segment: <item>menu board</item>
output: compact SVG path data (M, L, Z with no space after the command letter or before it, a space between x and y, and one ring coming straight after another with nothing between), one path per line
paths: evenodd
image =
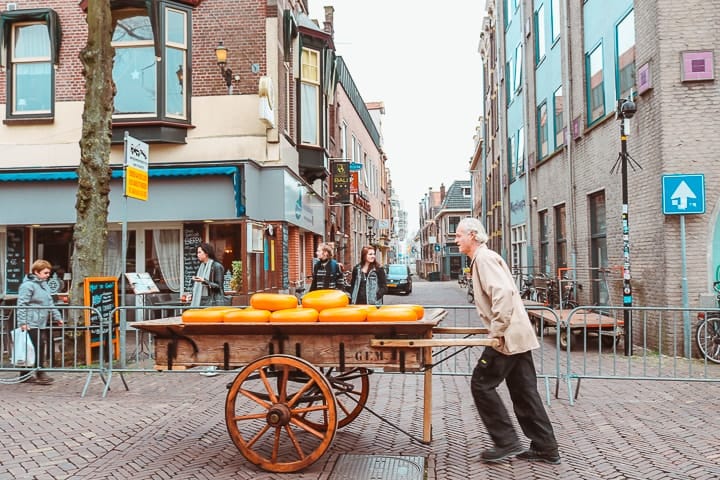
M134 294L139 295L151 293L158 293L159 289L151 277L149 273L145 272L129 272L125 274L128 282L132 289Z
M14 294L18 293L19 287L23 280L25 270L24 265L24 231L20 228L11 228L7 230L7 252L6 293L10 294Z
M184 224L183 243L183 265L184 281L182 286L182 290L192 290L193 282L191 277L195 276L200 265L200 262L197 257L197 248L203 240L202 231L203 233L203 224Z
M117 277L87 277L84 281L84 305L96 309L86 311L85 324L88 328L85 332L86 360L90 364L92 348L101 345L101 337L106 345L110 336L110 329L113 324L112 338L115 349L115 358L118 358L119 316L117 309L118 300Z

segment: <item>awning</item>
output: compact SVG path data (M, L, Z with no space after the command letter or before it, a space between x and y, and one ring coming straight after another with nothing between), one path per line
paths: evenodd
M147 175L151 178L172 177L202 176L213 175L234 175L238 171L237 167L193 167L189 168L150 168ZM73 171L62 171L12 172L0 173L0 182L19 182L26 181L30 182L43 181L76 181L78 177L77 173L74 169ZM119 168L113 168L110 178L117 179L123 178L123 170Z

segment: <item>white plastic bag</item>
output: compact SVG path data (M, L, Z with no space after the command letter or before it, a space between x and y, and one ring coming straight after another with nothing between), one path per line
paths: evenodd
M13 344L11 361L15 366L30 367L35 364L35 349L30 336L27 331L18 327L11 332Z

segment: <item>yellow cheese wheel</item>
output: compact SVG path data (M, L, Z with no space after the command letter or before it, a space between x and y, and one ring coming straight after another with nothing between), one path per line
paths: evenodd
M185 310L182 314L182 321L185 323L222 323L223 321L225 312L230 309L226 308L222 310L216 309L193 309Z
M417 321L417 315L414 309L407 307L398 307L394 308L380 308L375 311L369 312L366 320L369 322L392 322L413 321Z
M362 304L352 304L348 305L348 308L355 308L364 310L365 312L369 312L374 311L378 309L378 307L374 305Z
M416 313L417 320L421 320L424 316L424 307L420 305L412 304L396 304L392 305L384 305L380 307L380 309L403 308L409 308L413 309Z
M334 308L347 306L349 302L347 294L341 290L331 289L323 289L310 292L302 296L302 303L303 307L316 309L319 312L328 308Z
M367 314L367 309L360 308L349 306L345 307L338 307L325 309L319 312L318 319L319 322L362 322L366 320Z
M252 307L249 307L225 313L224 323L241 323L245 322L258 323L265 323L269 321L271 313L269 310L256 309Z
M223 306L210 306L208 307L204 307L203 309L207 311L216 310L231 310L237 307Z
M278 310L271 313L269 321L279 323L284 322L288 323L303 322L316 322L318 318L318 311L311 308L298 307L282 310Z
M251 296L250 301L251 306L256 309L273 311L294 308L298 307L298 300L294 295L273 293L256 293Z

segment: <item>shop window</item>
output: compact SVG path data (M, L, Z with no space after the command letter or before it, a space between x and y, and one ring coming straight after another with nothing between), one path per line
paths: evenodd
M6 69L8 100L6 106L6 123L15 119L45 118L50 119L54 116L54 91L55 71L53 67L58 61L60 38L60 28L56 12L50 9L30 9L0 12L0 64Z
M181 270L183 255L179 229L156 229L145 231L145 256L146 266L145 270L151 277L161 292L180 292L182 288Z

